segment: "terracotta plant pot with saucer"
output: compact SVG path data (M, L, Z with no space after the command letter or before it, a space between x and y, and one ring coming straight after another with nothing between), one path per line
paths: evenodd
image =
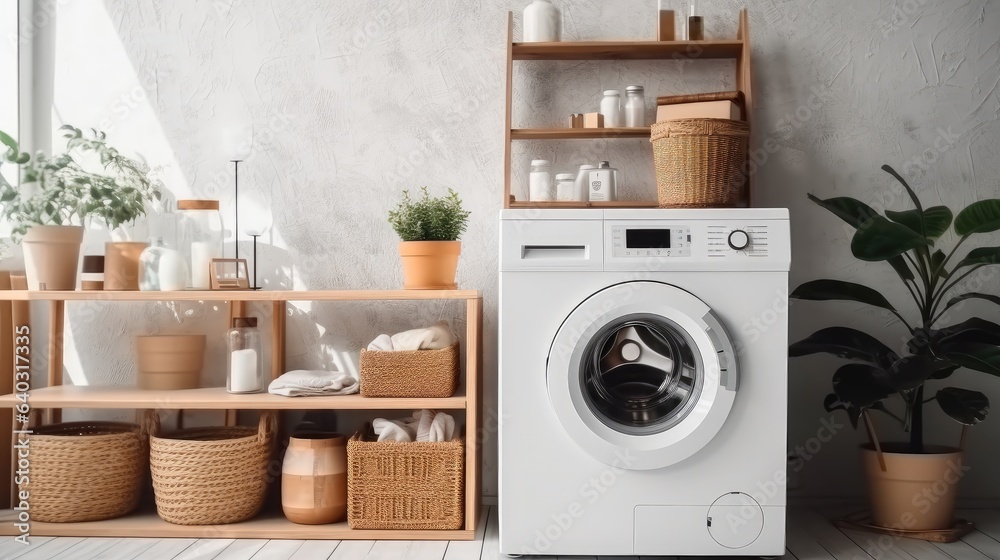
M399 250L403 266L405 289L451 290L458 288L455 280L461 248L459 236L466 230L469 212L463 210L457 193L450 189L446 197L431 197L427 188L423 186L421 199L411 199L408 191L403 191L403 199L394 210L389 213L389 222L402 239Z
M868 483L872 523L878 526L911 531L932 531L952 527L955 522L955 508L958 484L963 474L963 452L956 448L926 445L922 454L907 453L907 443L888 443L882 446L881 454L868 444L862 446L862 458Z
M30 290L76 290L80 252L85 228L77 226L36 225L27 230L21 242L24 256L26 275Z

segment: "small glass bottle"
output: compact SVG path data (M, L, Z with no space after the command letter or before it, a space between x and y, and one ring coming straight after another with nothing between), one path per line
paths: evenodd
M678 10L678 4L680 0L658 0L657 40L662 41L676 41L681 35L677 35L677 26L678 20L684 22L684 9Z
M574 201L575 180L575 176L571 173L561 173L556 175L556 201Z
M699 13L697 0L689 0L689 16L687 19L687 39L691 41L701 41L705 39L704 30L704 19Z
M178 251L167 247L163 239L159 237L152 237L148 246L140 255L139 268L139 290L144 291L177 291L185 289L188 277L188 270L186 261Z
M266 387L262 364L262 353L261 336L257 326L257 317L234 317L232 321L232 327L227 333L228 354L227 359L227 391L231 393L256 393L264 391Z
M554 187L551 169L551 162L547 160L532 160L529 178L529 201L550 201L554 199Z
M188 288L205 290L210 289L210 263L212 259L222 258L224 233L218 200L177 200L179 219L179 249L189 266L190 277L187 283Z
M620 92L617 90L605 90L603 99L600 104L600 112L604 118L604 128L614 128L623 126Z
M625 127L642 127L646 126L645 114L646 110L643 86L633 85L626 88L627 96L624 113L625 113Z

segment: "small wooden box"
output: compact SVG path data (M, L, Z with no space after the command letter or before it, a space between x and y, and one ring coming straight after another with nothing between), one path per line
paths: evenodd
M599 113L586 113L583 117L583 128L604 128L604 119L603 114Z

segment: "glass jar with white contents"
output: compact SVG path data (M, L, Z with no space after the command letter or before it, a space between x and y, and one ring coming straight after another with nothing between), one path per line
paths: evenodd
M227 391L231 393L254 393L263 392L266 388L262 364L262 352L261 335L257 327L257 317L234 317L232 321L232 327L227 333L228 356L227 361Z
M223 250L224 230L217 200L177 200L177 206L179 217L179 250L187 262L190 275L186 287L193 289L208 290L211 286L211 276L210 265L212 259L222 258Z
M556 182L556 201L575 201L575 175L571 173L560 173L555 176Z
M625 106L625 127L642 127L646 126L646 110L643 86L633 85L626 88L627 96Z

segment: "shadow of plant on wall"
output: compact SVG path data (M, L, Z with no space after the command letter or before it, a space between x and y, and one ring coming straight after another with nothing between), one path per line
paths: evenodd
M902 183L916 208L903 211L886 210L884 216L862 202L847 196L822 200L810 194L809 198L856 229L850 246L854 256L863 261L888 263L896 272L919 312L919 322L911 325L881 293L869 287L845 281L824 279L807 282L794 290L792 298L817 301L836 300L857 302L885 309L899 318L908 331L907 353L901 356L870 334L848 327L827 327L790 346L789 356L796 357L825 352L852 361L838 368L833 376L833 391L823 402L827 411L845 410L855 428L866 410L876 410L898 420L910 435L907 453L924 453L924 405L935 400L947 416L967 427L986 419L990 400L980 392L954 387L941 388L931 396L927 382L944 380L963 367L1000 377L1000 325L977 317L944 327L938 325L950 309L966 300L979 299L1000 305L1000 297L991 294L961 291L960 282L985 266L1000 264L1000 247L982 247L971 250L953 266L947 267L962 245L974 235L1000 231L1000 199L975 201L955 216L945 205L925 208L905 180L889 165L881 168ZM952 226L959 239L948 253L935 245ZM903 405L901 415L887 404L894 394Z

